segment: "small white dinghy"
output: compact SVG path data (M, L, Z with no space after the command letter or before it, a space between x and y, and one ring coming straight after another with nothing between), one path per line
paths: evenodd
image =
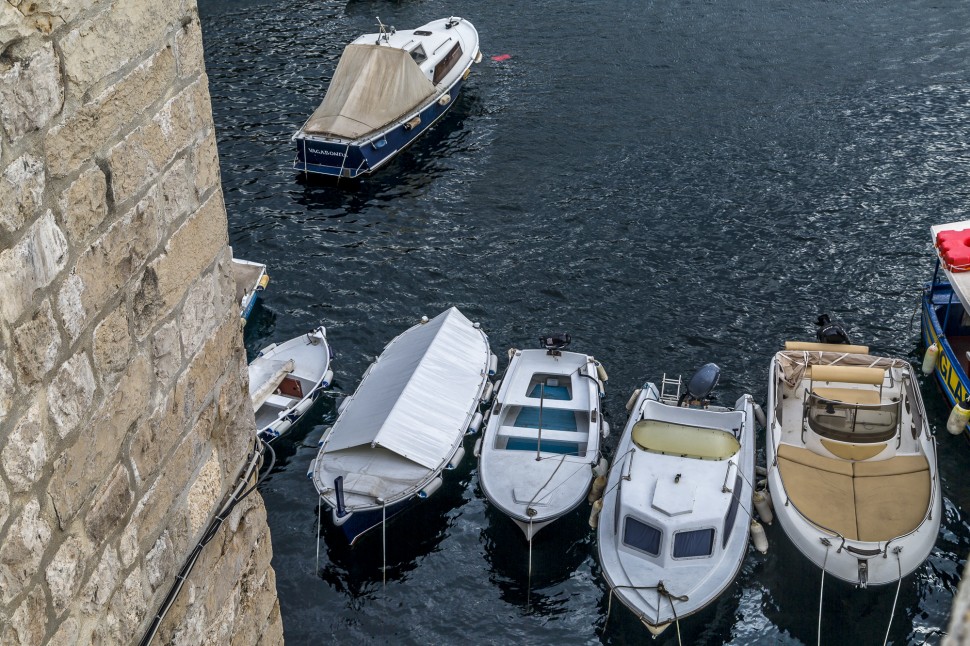
M569 342L568 334L540 338L544 349L510 350L510 362L499 388L478 450L480 483L488 500L517 524L530 542L536 532L577 507L586 498L594 475L593 470L600 460L600 439L609 431L599 406L607 374L593 357L563 350Z
M241 324L245 326L261 293L269 283L270 278L265 264L236 258L232 258L232 269L236 287L236 301L240 307Z
M497 361L490 350L487 335L453 306L433 319L423 321L392 340L366 371L355 393L340 404L339 415L308 472L325 506L332 511L332 521L352 543L367 530L378 526L421 499L429 497L443 484L442 471L456 466L464 456L463 440L466 433L477 431L483 418L478 408L491 396L491 380Z
M333 356L326 338L326 329L321 326L308 333L280 344L272 344L262 349L249 365L249 389L255 413L257 433L265 442L274 439L285 432L302 417L322 391L329 387L333 377L331 363Z
M706 364L691 380L682 396L680 379L663 379L661 393L652 382L635 392L628 406L631 412L611 467L602 501L595 502L591 523L598 522L597 541L602 571L610 587L610 595L619 598L656 636L671 623L698 611L716 599L735 580L748 546L754 472L755 418L752 396L745 394L730 408L711 404L707 398L718 380L719 370L715 364Z
M869 355L867 346L849 345L847 336L824 316L819 318L819 339L838 343L786 342L786 349L775 354L770 365L767 440L768 483L777 519L797 549L824 572L860 587L897 582L923 563L936 543L941 521L941 496L935 439L930 430L913 368L906 360Z

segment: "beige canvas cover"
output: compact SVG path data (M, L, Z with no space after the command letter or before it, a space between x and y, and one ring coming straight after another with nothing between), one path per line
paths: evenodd
M400 49L378 45L352 44L347 46L337 66L331 84L323 101L310 117L303 129L305 133L340 137L353 140L379 129L403 116L418 106L435 92L434 87L408 53Z

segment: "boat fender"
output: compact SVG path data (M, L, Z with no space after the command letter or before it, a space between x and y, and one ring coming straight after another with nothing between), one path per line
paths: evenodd
M257 353L257 357L261 357L272 350L278 346L274 343L267 346L262 349Z
M483 419L483 415L479 412L476 412L468 426L467 431L469 434L478 432L481 427Z
M494 387L491 381L487 381L480 401L482 405L487 405L491 399L494 391Z
M768 543L765 531L761 524L756 520L752 518L750 525L751 540L756 550L763 554L767 553L768 547Z
M473 451L473 455L475 458L479 458L481 454L482 438L478 438L475 443Z
M773 521L773 517L770 500L766 491L762 491L758 490L753 493L753 503L760 519L767 524L771 525Z
M345 506L345 502L343 484L343 476L339 476L334 479L335 502L334 515L334 519L344 518L348 515Z
M338 415L342 414L349 404L352 398L350 397L345 397L340 403L337 408Z
M761 476L766 477L768 473L767 468L763 466L758 465L756 466L755 467L755 473L757 476Z
M601 419L601 437L604 438L608 437L610 432L610 427L609 423L604 420L606 419Z
M461 446L459 446L454 453L445 468L448 470L454 470L461 462L465 454L465 449Z
M439 106L444 106L448 105L451 101L451 95L449 94L444 94L438 101Z
M625 407L628 412L632 412L633 406L634 406L642 391L642 388L638 388L633 391L625 406Z
M423 489L418 492L417 496L422 499L426 499L436 492L443 484L443 479L439 476L430 481Z
M267 274L263 274L260 278L257 285L257 290L261 291L265 289L269 283L271 277Z
M597 475L592 482L588 496L588 502L592 504L601 499L607 483L607 479L605 475Z
M328 369L324 375L323 379L321 382L321 389L325 389L330 386L333 378L333 371Z
M595 466L592 468L594 476L607 476L609 469L609 465L606 459L601 457Z
M496 355L490 353L489 358L488 368L488 372L489 376L494 376L496 373L498 364L498 360Z
M318 447L322 447L325 441L329 434L332 430L332 426L327 426L322 434L320 439L317 444Z
M421 118L419 114L413 118L405 123L403 127L405 131L409 131L421 124Z
M598 525L598 519L603 507L603 502L601 497L593 503L589 518L589 524L591 528L596 529Z
M494 381L493 393L496 397L498 395L502 383L502 379L498 379Z
M753 403L754 416L757 423L761 428L767 428L767 423L766 416L763 410L759 404Z
M946 428L949 433L955 435L961 434L970 420L970 400L964 400L955 404L951 411L946 424Z
M313 473L315 466L316 459L315 458L310 461L310 462L308 470L306 475L308 479L312 479Z
M929 376L935 368L939 353L939 347L935 342L927 348L922 361L922 371L925 376Z
M597 371L597 375L601 382L606 383L609 378L607 372L603 366L599 361L594 361Z

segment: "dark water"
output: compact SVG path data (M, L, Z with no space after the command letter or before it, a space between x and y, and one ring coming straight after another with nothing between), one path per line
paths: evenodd
M562 329L572 332L573 348L596 355L611 372L605 404L615 447L627 397L640 383L716 361L723 369L720 393L727 402L746 391L765 402L768 359L786 338L810 339L816 314L828 310L876 352L920 358L913 318L921 283L930 273L929 224L967 217L970 168L970 4L966 0L830 1L812 0L521 2L199 0L232 244L240 257L269 263L272 282L246 333L249 352L325 323L337 353L336 392L352 392L369 360L389 339L419 319L455 305L489 332L494 352L531 345L540 332ZM316 495L305 474L324 428L335 419L335 398L326 398L276 447L280 458L264 486L287 643L641 643L648 635L629 611L608 601L584 507L538 536L530 585L526 544L511 523L485 505L470 458L432 499L387 528L387 585L382 584L380 535L349 549L324 527L317 568ZM475 22L485 56L448 117L386 169L351 191L302 182L291 172L291 134L320 101L343 45L381 20L406 29L454 13ZM735 584L713 607L681 625L684 644L815 644L820 576L774 526L767 557L751 551ZM923 390L940 445L945 499L944 525L928 562L903 583L888 640L894 644L939 643L970 544L967 441L945 434L942 398L930 382ZM828 578L822 607L822 643L879 644L885 636L896 587L856 590ZM671 629L656 644L677 643ZM513 58L498 64L489 57L506 52Z

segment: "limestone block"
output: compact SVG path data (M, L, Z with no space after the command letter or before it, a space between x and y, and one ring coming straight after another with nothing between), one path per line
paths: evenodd
M28 0L19 3L20 9L27 18L35 20L34 24L47 24L56 27L71 21L82 12L107 0Z
M0 545L0 605L7 606L13 598L20 594L37 570L46 547L51 537L51 525L42 514L38 500L32 499L26 502L10 527L5 540Z
M146 260L160 245L162 233L158 215L158 192L156 188L150 192L123 217L109 228L87 251L82 254L72 272L71 279L65 282L59 295L59 302L63 323L74 339L84 328L117 294L144 264ZM74 309L79 305L80 314Z
M172 321L164 325L157 330L152 339L153 363L156 378L160 386L159 390L163 393L167 392L171 385L173 379L178 373L182 367L183 355L179 332L176 323Z
M175 40L180 78L191 78L196 75L205 73L204 63L202 33L198 15L193 12L189 17L183 20L182 28L176 34Z
M44 429L40 399L36 397L25 415L21 418L8 438L0 456L0 461L10 483L10 487L13 492L22 493L27 491L41 478L47 459L47 450L48 444Z
M175 59L170 47L162 49L125 75L116 83L107 88L91 101L84 104L61 124L51 129L46 138L47 161L49 170L53 176L64 176L76 170L124 133L129 132L143 121L145 113L156 103L165 96L175 79Z
M195 170L194 178L196 194L200 200L211 190L215 189L220 183L221 179L219 162L214 131L210 131L200 144L193 152L193 162Z
M7 353L4 348L0 348L0 425L1 427L12 406L17 392L17 388L14 382L13 375L6 365L7 359ZM1 526L3 521L0 521Z
M52 607L59 614L68 608L74 600L75 595L79 592L85 569L86 562L91 550L77 536L71 535L62 544L46 569L45 576L51 596Z
M148 601L152 598L146 575L141 567L135 567L126 579L123 584L115 593L110 603L111 612L119 619L118 632L119 639L110 640L114 643L122 643L126 641L126 637L136 634L138 628L148 611Z
M196 141L200 141L212 126L211 110L207 85L207 78L203 76L167 102L151 120L138 128L108 151L108 159L111 169L111 189L116 203L123 203L149 182L157 177L176 155Z
M54 116L60 112L64 99L64 94L60 76L59 63L50 40L36 38L20 41L4 51L4 56L0 60L0 120L11 142L15 142L25 134L46 127Z
M86 354L82 351L63 364L50 386L47 399L49 420L58 436L63 439L76 429L81 420L88 414L93 404L96 385L90 363Z
M45 185L45 177L42 159L26 154L13 162L0 173L0 232L14 233L33 217L40 206Z
M65 230L69 239L76 245L83 243L88 237L104 220L107 215L107 184L105 176L101 169L95 166L83 172L64 193L60 202L60 210Z
M29 21L24 15L8 2L4 2L0 4L0 43L11 43L19 41L32 35L34 31Z
M190 535L200 534L204 526L208 523L216 508L221 502L223 487L222 476L218 456L215 452L208 459L189 490L186 502L190 522L189 529Z
M58 646L67 645L87 644L92 643L91 635L83 636L80 623L74 616L68 616L57 629L49 644Z
M36 384L54 367L56 358L61 346L61 340L49 301L45 300L34 316L18 327L13 334L13 356L16 374L20 384L30 387Z
M147 272L143 279L143 284L136 296L135 307L142 309L135 322L143 328L137 331L144 334L145 321L166 316L183 297L189 286L225 247L228 241L227 233L228 229L225 209L221 194L217 192L212 195L191 218L184 223L171 237L165 249L165 253L150 264L151 274Z
M208 398L217 401L213 395L215 388L226 374L228 364L242 348L239 339L240 330L235 316L231 315L222 321L190 364L186 374L188 391L186 395L194 410L200 410Z
M169 228L183 219L198 208L198 203L192 190L193 182L188 173L188 167L185 159L178 159L164 175L159 183L161 187L161 206L164 219L165 227Z
M131 349L131 337L129 331L129 322L126 309L123 305L114 310L95 328L93 349L95 368L106 383L114 383L117 377L127 364Z
M185 384L181 381L175 389L163 399L161 405L157 406L149 419L142 419L133 430L128 447L128 454L131 460L132 468L137 486L141 487L153 480L166 460L170 451L182 440L191 423L185 405Z
M9 517L10 505L10 501L8 491L3 479L0 477L0 534L2 534L2 529Z
M67 261L68 247L64 235L57 226L52 212L48 211L33 224L19 242L11 248L0 251L0 293L3 297L0 301L0 317L8 323L13 323L25 313L31 304L35 290L47 287L65 266Z
M80 596L80 603L81 611L90 617L97 617L100 622L103 618L103 610L120 582L122 573L122 567L118 557L117 552L113 546L108 546L103 553L95 569L82 589Z
M214 293L218 288L214 275L210 274L202 277L189 289L179 320L179 326L183 350L187 356L194 356L209 337L222 316L216 313L214 298Z
M172 542L168 531L164 530L145 557L145 570L148 582L153 592L157 590L163 583L170 582L169 580L178 569Z
M35 586L13 614L10 625L6 626L0 636L0 643L11 646L32 646L43 643L47 627L46 600L43 589L39 586Z
M104 485L93 495L91 507L84 519L84 525L88 535L93 543L101 544L111 535L122 528L121 521L128 513L133 503L133 497L130 487L130 480L128 470L119 463L112 471Z
M149 392L150 367L145 355L138 355L131 362L115 390L105 396L90 425L91 432L78 439L53 460L53 473L48 493L55 505L64 524L68 524L83 504L87 502L104 477L119 461L119 453L131 428L144 413Z
M78 97L88 91L100 81L142 56L144 52L160 50L183 12L181 2L155 2L151 0L127 0L123 2L113 2L108 10L77 26L60 39L59 44L64 60L65 75L72 86L73 94Z

